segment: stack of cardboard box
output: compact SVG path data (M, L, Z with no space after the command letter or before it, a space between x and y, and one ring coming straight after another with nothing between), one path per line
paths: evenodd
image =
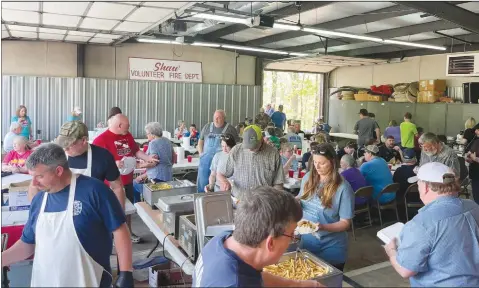
M417 102L420 103L434 103L439 101L439 98L443 97L446 90L446 80L439 80L421 80L419 83L419 90Z

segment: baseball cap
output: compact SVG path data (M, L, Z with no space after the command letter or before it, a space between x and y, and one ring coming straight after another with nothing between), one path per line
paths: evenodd
M415 160L416 160L416 155L414 150L408 148L403 151L403 158L405 162L411 162Z
M360 109L359 113L357 113L365 116L368 116L369 114L367 110L368 109Z
M78 114L82 114L82 111L80 107L78 106L76 106L73 111Z
M441 183L445 184L450 183L455 180L452 178L447 178L443 176L450 174L455 175L451 168L441 163L437 162L431 162L423 165L419 168L417 176L411 177L408 180L409 183L414 183L418 181L418 180L436 183Z
M69 146L74 142L79 139L83 137L88 136L88 129L86 125L82 122L78 121L71 121L63 124L60 130L59 136L55 139L55 143L63 148L67 148Z
M379 149L377 145L367 145L365 148L366 151L375 154L379 153Z
M260 127L256 125L250 125L245 128L243 132L243 140L242 144L244 149L253 149L257 148L257 147L260 142L262 138L262 133Z

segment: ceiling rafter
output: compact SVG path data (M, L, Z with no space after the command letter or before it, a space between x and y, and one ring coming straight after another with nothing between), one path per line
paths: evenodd
M234 24L229 26L203 35L204 39L215 39L219 38L242 31L251 28L247 26L240 24ZM280 17L276 17L274 18L281 19L285 18L298 14L298 7L294 4L293 4L265 14L268 16L272 16L281 15ZM325 1L323 2L303 2L301 5L301 12L305 12L335 3L331 1Z
M397 17L415 13L413 9L399 5L388 7L368 12L363 14L351 16L311 26L311 28L318 28L322 29L335 30L349 27L362 24L374 22L395 17ZM289 31L249 41L243 44L250 46L260 46L272 43L314 34L302 31Z
M437 1L433 2L424 1L412 2L406 1L408 2L401 2L401 4L423 12L434 16L449 22L466 29L472 32L479 34L479 15L470 11L450 3Z
M393 38L411 35L438 30L446 30L451 29L458 28L457 25L447 22L440 20L435 21L421 24L410 25L402 27L389 29L365 34L364 35L368 36L377 37L385 39L393 39ZM304 45L285 47L281 49L293 52L299 52L315 50L324 48L323 42L319 41L319 42ZM328 43L328 48L344 45L344 43L339 41L347 41L352 44L357 43L363 43L367 41L362 40L347 38L336 39L331 39Z
M357 56L374 54L383 53L411 50L417 50L417 47L397 45L393 45L387 44L388 45L383 45L356 49L343 51L339 51L331 54L337 55L346 56ZM411 42L414 43L420 44L439 45L448 46L454 44L454 40L447 37L440 37L442 38L437 38ZM479 35L471 33L466 35L461 35L461 38L469 42L478 43L479 41ZM447 52L448 50L444 51Z
M97 33L108 34L110 30L101 30L86 28L79 28L67 26L51 25L46 25L44 24L40 27L45 28L63 30L84 32ZM8 21L2 21L2 24L13 25L31 27L37 27L40 25L36 24L22 22ZM133 37L135 33L126 32L114 31L113 31L109 34L116 35L124 36L127 35L133 35Z

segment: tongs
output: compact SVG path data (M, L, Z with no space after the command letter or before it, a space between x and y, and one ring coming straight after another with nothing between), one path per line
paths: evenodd
M298 256L298 254L301 254L301 256L303 259L307 259L306 258L304 254L300 248L299 247L296 249L295 258L295 264ZM306 266L308 273L309 271L310 270L308 266Z

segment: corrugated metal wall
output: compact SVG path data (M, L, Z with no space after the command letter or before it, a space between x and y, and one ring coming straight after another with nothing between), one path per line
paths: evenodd
M235 125L247 117L254 118L261 106L261 86L207 84L198 84L144 81L113 80L82 78L61 78L10 76L2 76L2 141L9 128L10 120L21 103L27 107L29 116L33 123L34 134L38 129L41 133L35 137L45 140L52 140L57 136L60 127L66 120L69 114L75 105L81 106L84 113L84 121L91 131L101 121L105 122L110 108L114 106L120 107L125 115L129 117L131 126L130 131L135 138L145 138L144 131L145 124L152 121L157 121L161 123L164 129L173 133L178 120L185 120L188 124L195 123L199 130L204 125L212 120L214 111L218 109L224 109L227 114L227 121Z

